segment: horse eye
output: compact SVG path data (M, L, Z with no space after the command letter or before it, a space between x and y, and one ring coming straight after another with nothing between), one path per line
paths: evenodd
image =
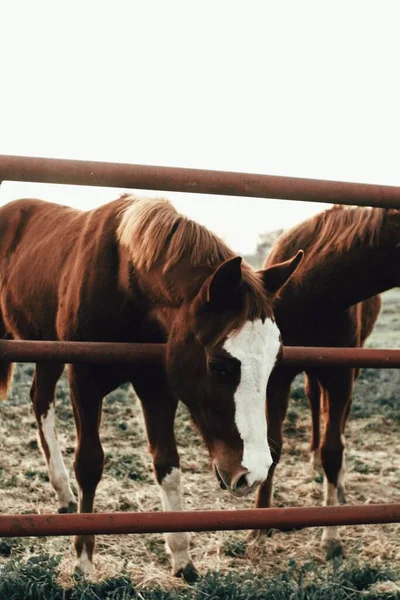
M210 363L209 366L211 372L219 376L225 376L229 373L226 367L223 363Z

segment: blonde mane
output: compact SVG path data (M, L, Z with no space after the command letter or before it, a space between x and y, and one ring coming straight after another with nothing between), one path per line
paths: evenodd
M117 233L120 242L128 248L133 262L138 269L148 270L162 259L163 263L163 272L167 271L174 265L185 258L189 260L193 266L206 266L213 267L234 256L233 252L215 235L199 224L191 220L178 212L166 198L145 198L126 195L122 197L127 201Z
M155 199L125 195L121 198L126 201L121 214L121 219L117 232L118 240L129 250L132 261L136 269L150 270L154 265L161 266L163 274L185 258L193 267L207 267L213 270L226 260L234 257L235 253L225 245L223 241L205 227L180 214L166 198ZM262 317L270 313L267 295L263 286L262 280L250 265L243 260L242 265L242 274L243 282L249 292L245 298L243 310L235 315L226 328L232 330L239 330L247 321ZM227 335L225 330L221 335Z
M280 236L268 258L268 262L282 259L282 255L291 256L300 248L305 251L305 261L302 269L317 255L322 258L336 252L342 253L347 251L356 244L362 243L372 247L378 243L385 212L384 208L348 207L335 205L334 207L316 215L294 227Z

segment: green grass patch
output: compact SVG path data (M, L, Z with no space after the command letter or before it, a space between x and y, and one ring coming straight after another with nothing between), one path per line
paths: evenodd
M398 423L400 422L400 398L399 394L400 384L400 370L396 369L363 369L355 386L353 402L351 414L351 418L369 418L375 415L386 417Z
M242 557L245 556L247 546L245 541L238 539L233 533L224 543L223 548L224 555L234 558Z
M119 456L115 458L112 453L106 454L104 467L106 472L112 477L125 478L136 481L149 482L153 481L151 473L146 470L146 466L143 462L143 457L139 453L133 452L131 454L123 457Z
M398 581L396 572L369 565L359 565L354 562L334 562L331 566L323 567L311 562L300 567L293 561L289 562L286 571L277 576L271 577L257 575L252 572L222 574L218 572L209 572L194 585L166 590L156 587L138 589L123 571L120 577L106 580L96 583L90 583L82 578L77 578L73 588L64 589L57 582L60 557L43 556L33 556L28 560L10 560L2 569L0 584L0 598L10 600L126 600L130 599L153 600L198 600L202 599L225 600L362 600L395 600L400 598L400 592L396 590ZM382 584L386 584L384 588L378 586Z

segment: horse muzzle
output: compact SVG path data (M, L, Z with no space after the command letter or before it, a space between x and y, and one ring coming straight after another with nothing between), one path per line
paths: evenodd
M213 466L218 481L221 488L230 492L234 497L241 497L245 496L254 490L261 482L257 481L249 485L248 476L249 472L245 467L240 467L237 472L231 474L217 467L216 463L214 461Z

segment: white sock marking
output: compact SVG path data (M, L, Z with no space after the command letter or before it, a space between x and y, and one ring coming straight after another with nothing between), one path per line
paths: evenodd
M173 567L173 573L175 574L181 569L185 567L192 561L189 553L190 533L182 532L184 533L169 533L165 534L167 552L172 555ZM179 468L173 468L171 472L162 481L160 487L161 496L163 507L165 511L179 511L183 509L180 486L181 472Z
M324 477L325 487L325 495L324 502L325 506L334 506L338 505L338 495L337 488L332 484ZM332 540L339 540L340 538L337 526L331 526L329 527L324 527L322 537L322 546L328 543Z
M93 565L88 556L87 552L85 548L83 548L82 552L77 561L77 566L81 571L84 575L89 576L93 574L94 573L94 569Z
M273 462L267 439L267 425L265 409L267 383L277 357L280 346L280 335L278 327L271 319L267 319L263 322L259 319L253 322L248 321L239 332L227 338L223 347L233 356L241 361L241 379L235 394L235 421L240 435L243 441L243 454L242 465L249 471L246 477L249 485L258 482L263 482L267 477L269 469Z
M73 493L71 489L68 474L62 456L56 432L55 423L55 408L51 405L46 415L41 417L41 423L43 434L49 449L49 474L51 483L58 496L59 503L61 508L68 507L70 502L75 503L76 501Z

